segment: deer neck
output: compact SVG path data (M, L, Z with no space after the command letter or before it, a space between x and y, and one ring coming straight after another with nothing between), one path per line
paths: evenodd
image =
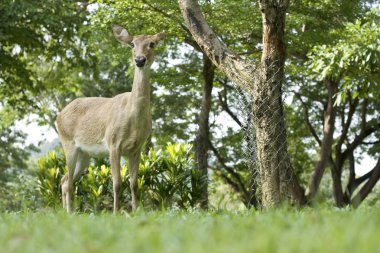
M131 94L132 92L132 99L136 99L138 100L142 98L146 98L150 101L150 86L149 82L150 70L149 68L141 68L135 67L134 78L132 89Z

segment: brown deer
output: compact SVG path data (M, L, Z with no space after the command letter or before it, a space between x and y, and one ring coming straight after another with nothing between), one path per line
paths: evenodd
M114 36L118 41L131 47L135 66L134 77L132 91L120 94L112 98L92 97L77 98L66 106L57 116L57 124L59 136L65 153L68 168L68 172L61 180L63 206L70 213L72 209L73 185L79 178L84 170L89 164L90 157L102 155L109 155L113 182L113 191L114 195L113 212L117 212L119 208L119 200L121 180L120 165L121 156L128 156L132 202L132 210L136 210L138 206L137 193L137 178L142 146L147 139L151 132L150 89L149 78L150 68L154 59L154 48L165 36L164 32L153 35L145 35L133 36L128 33L126 29L114 24L113 29Z

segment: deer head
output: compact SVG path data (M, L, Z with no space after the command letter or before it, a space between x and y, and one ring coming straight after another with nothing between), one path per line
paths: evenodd
M132 53L135 64L138 68L150 67L153 62L154 56L154 49L161 40L165 37L165 33L163 32L153 35L141 35L133 36L128 33L126 29L118 25L113 25L113 32L115 37L118 41L131 47L132 49Z

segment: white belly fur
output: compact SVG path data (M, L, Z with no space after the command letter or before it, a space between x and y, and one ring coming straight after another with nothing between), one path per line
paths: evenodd
M105 141L100 142L102 143L92 144L85 144L78 142L76 142L76 147L83 151L84 152L90 155L98 156L99 155L106 155L109 153L107 145Z

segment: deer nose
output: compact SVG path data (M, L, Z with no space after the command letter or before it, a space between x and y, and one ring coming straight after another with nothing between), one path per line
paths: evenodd
M136 66L139 67L143 67L145 64L147 59L145 58L147 57L141 56L137 56L135 59Z

